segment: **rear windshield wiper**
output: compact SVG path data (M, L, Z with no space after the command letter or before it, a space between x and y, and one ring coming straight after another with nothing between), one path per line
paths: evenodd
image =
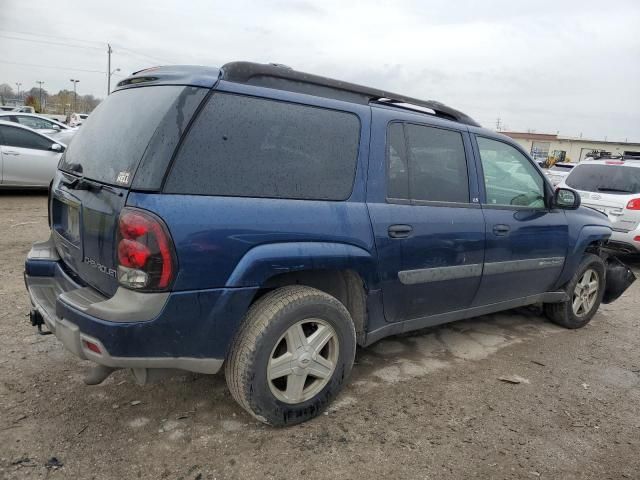
M104 190L119 196L124 195L119 191L110 186L101 184L87 179L83 177L79 177L69 180L64 177L63 176L62 183L70 189L81 190L92 190L92 189L97 191Z
M602 187L597 187L597 191L608 192L606 191L612 192L629 193L633 193L635 192L625 189L621 189Z

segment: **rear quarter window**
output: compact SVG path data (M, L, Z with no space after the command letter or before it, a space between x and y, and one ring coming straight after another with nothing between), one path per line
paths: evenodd
M619 194L640 193L640 168L622 165L584 164L580 164L573 169L565 181L569 187L585 191Z
M190 129L178 153L166 183L164 191L168 193L323 200L346 200L351 194L356 167L361 124L357 116L350 113L291 103L217 92L209 100Z

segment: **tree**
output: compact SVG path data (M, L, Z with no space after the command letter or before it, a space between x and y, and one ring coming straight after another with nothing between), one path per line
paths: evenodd
M4 84L0 84L0 104L5 104L6 99L11 98L15 96L15 94L12 88L9 84L3 83Z

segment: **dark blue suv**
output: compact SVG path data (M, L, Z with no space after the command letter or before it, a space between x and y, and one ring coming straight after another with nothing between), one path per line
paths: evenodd
M616 299L634 278L625 266L607 257L603 248L612 231L606 216L580 205L578 194L567 189L554 190L528 155L509 138L481 128L467 115L434 101L425 101L292 70L286 66L234 62L219 69L198 67L161 67L141 71L120 82L116 90L89 117L67 149L51 186L49 202L50 239L34 245L26 261L25 279L32 303L31 322L40 329L45 325L74 355L97 363L86 383L99 383L115 368L129 368L141 384L172 368L211 374L223 368L233 397L258 420L275 425L298 423L316 415L333 399L349 376L357 345L366 346L386 336L539 302L553 321L572 329L588 323L602 302Z

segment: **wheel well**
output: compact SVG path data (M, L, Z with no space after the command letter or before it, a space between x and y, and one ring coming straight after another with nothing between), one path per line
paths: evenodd
M280 287L291 285L305 285L325 292L335 297L347 308L353 320L358 343L362 343L364 339L366 319L366 295L364 282L357 272L350 270L306 270L302 271L279 274L269 278L255 296L254 302L268 292Z

